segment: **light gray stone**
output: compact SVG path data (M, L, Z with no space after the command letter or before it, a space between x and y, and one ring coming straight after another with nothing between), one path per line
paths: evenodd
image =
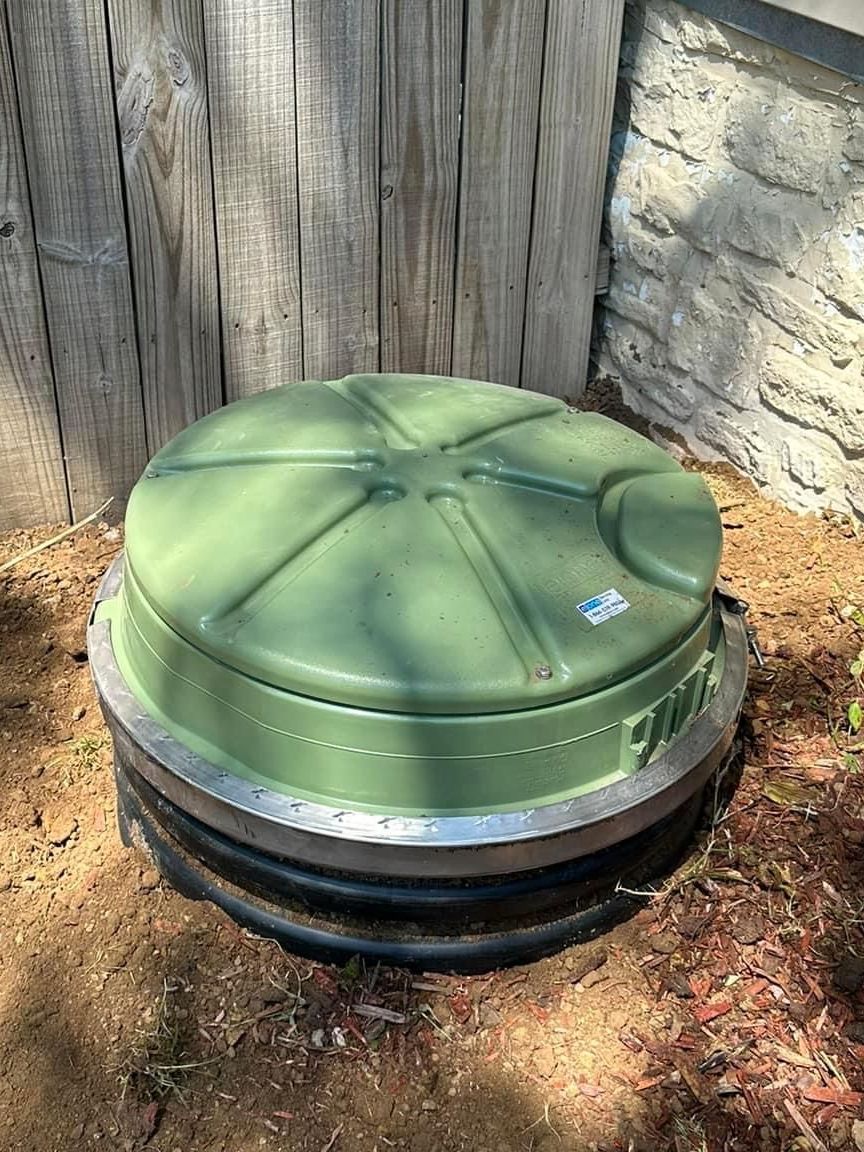
M763 363L760 379L760 393L764 401L776 411L805 427L814 427L835 439L847 451L864 453L864 391L859 371L855 380L851 375L844 378L821 371L806 364L803 359L774 348Z
M730 64L728 73L721 69L696 69L688 59L680 60L661 45L652 52L650 44L645 52L638 56L634 67L630 115L632 129L656 143L689 158L697 160L705 159L722 139L726 105L735 89L734 69Z
M751 310L742 310L740 298L732 286L715 276L706 288L696 287L689 296L681 298L679 309L670 325L667 352L668 362L697 381L714 394L730 400L739 408L748 406L756 384L756 367L761 357L762 337Z
M730 104L727 116L726 143L730 159L738 167L784 188L816 193L822 188L834 134L831 109L816 102L807 103L792 96L786 86L772 83L769 87L738 91Z
M822 208L821 203L784 189L764 187L748 175L743 174L729 187L728 198L729 216L723 231L722 239L741 251L772 263L792 274L812 245L831 223L830 214Z
M626 260L642 271L660 280L675 280L681 276L694 254L692 247L682 237L672 236L668 237L660 236L641 227L637 220L631 220L627 227L612 225L610 230L613 241L613 255L617 274L626 275Z
M858 162L864 162L864 119L857 117L851 121L850 128L842 149L843 153L847 159Z
M693 412L694 404L688 380L669 366L664 351L648 332L631 323L609 317L606 324L605 347L616 373L648 394L653 402L669 417L678 422L686 421Z
M747 424L740 414L729 408L716 407L702 409L696 418L695 432L700 439L741 471L749 475L759 483L765 483L768 478L767 471L768 459L771 453L769 444L756 427Z
M769 268L738 253L726 253L717 257L717 272L736 288L742 300L756 308L763 316L794 339L815 350L823 350L835 363L835 367L842 369L854 358L864 352L864 327L839 315L811 286L798 279L785 276L780 269Z
M846 230L838 229L823 236L812 255L815 265L814 282L825 296L864 321L864 218L859 225Z
M847 467L845 477L845 496L854 513L860 518L864 519L864 463L858 461Z
M606 300L606 307L622 318L633 321L646 329L660 341L665 341L676 308L675 302L677 295L676 287L640 270L637 266L619 260Z
M812 492L818 498L829 490L834 494L833 507L841 500L848 465L837 445L828 438L812 430L803 431L788 427L784 432L780 454L780 465L783 472L787 474L793 486L799 486Z

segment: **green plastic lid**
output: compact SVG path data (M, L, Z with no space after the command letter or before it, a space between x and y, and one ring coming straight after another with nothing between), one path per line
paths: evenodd
M710 598L720 554L721 531L715 505L703 482L650 442L600 415L571 411L556 399L488 384L423 377L359 377L281 387L220 410L184 431L156 456L132 495L127 518L127 560L143 598L173 630L221 663L275 686L318 698L387 711L479 712L524 708L589 693L623 678L666 652L698 622Z
M121 597L101 610L115 622L111 637L122 672L143 704L170 732L217 764L266 786L327 802L403 811L475 811L542 803L600 786L639 767L709 702L719 664L711 601L721 550L721 525L707 486L651 442L601 415L575 411L556 399L490 384L436 377L383 375L286 385L223 408L183 431L156 455L130 497L126 525L126 567Z

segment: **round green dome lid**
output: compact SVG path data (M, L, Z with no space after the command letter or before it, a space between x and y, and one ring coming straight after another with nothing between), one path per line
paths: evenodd
M323 701L382 712L448 714L506 712L583 697L631 677L679 646L706 621L721 555L721 526L714 501L700 476L686 472L659 447L601 415L575 411L556 399L490 384L434 377L385 375L286 385L223 408L183 431L155 456L130 498L126 524L126 599L218 664L264 685Z

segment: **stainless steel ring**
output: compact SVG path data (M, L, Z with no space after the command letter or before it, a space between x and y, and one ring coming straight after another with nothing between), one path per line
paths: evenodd
M91 670L117 754L173 803L212 828L257 849L313 866L373 875L413 878L489 876L543 867L592 853L642 831L675 810L703 786L729 749L743 700L747 669L747 637L742 617L726 610L719 596L716 602L724 631L726 654L724 672L713 701L669 750L631 777L570 801L523 811L479 816L407 817L333 808L265 789L220 770L176 740L144 711L120 673L112 647L109 621L89 622L88 636ZM102 584L96 603L115 595L122 580L122 556L115 559Z

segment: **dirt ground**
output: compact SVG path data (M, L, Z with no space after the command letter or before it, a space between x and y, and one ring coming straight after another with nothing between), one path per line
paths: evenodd
M864 602L864 553L851 524L796 516L773 505L723 469L705 469L727 526L723 574L752 607L768 663L751 677L741 786L662 894L632 920L604 939L527 968L470 979L317 966L240 932L209 906L190 903L164 887L145 860L121 847L115 829L109 742L91 687L83 631L96 580L122 543L119 530L97 523L0 576L0 1149L222 1150L504 1152L864 1149L864 936L864 792L859 737L850 731L848 707L863 690L849 669L864 641L864 617L850 611ZM47 528L0 537L0 563L52 534Z

